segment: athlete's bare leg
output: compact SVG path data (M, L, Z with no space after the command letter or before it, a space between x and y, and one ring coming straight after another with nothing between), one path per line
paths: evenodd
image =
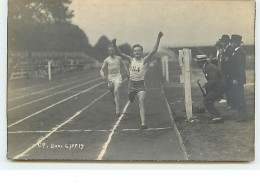
M113 98L114 98L114 84L113 83L109 83L108 86L110 92Z
M140 113L142 128L145 128L146 127L145 122L145 108L144 103L145 95L145 91L141 91L137 93L138 98L139 102Z
M108 87L113 99L113 103L115 104L115 99L114 90L115 92L114 87L114 83L109 82L108 85Z
M114 99L116 107L116 113L119 117L120 112L119 97L119 91L120 83L115 83L114 86Z

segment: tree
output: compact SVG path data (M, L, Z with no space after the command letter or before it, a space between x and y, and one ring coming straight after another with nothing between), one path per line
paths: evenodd
M132 51L131 46L127 43L120 45L119 48L122 52L126 54L131 56L132 55Z
M69 22L73 16L73 11L68 9L68 5L71 4L71 0L9 0L8 5L9 9L8 10L8 23L12 23L16 21L29 22L48 23L63 22L61 23Z
M30 52L37 51L72 51L85 52L89 53L92 52L92 46L89 44L88 39L84 32L77 26L71 24L71 19L73 16L73 11L69 10L68 6L71 2L71 0L9 0L8 29L8 50L11 51Z
M97 43L94 47L94 52L93 50L94 54L93 52L94 57L98 59L99 61L103 61L107 56L108 55L107 52L107 46L112 43L111 42L106 36L101 36Z

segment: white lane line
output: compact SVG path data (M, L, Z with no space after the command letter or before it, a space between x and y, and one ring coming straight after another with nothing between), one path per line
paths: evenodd
M109 132L113 131L111 129L109 130L101 130L103 129L97 130L93 130L87 129L85 130L60 130L56 131L56 133L65 132ZM48 133L52 131L14 131L12 132L8 132L8 134L17 134L34 133ZM160 128L148 128L147 131L159 130L163 130L174 129L171 127L162 127ZM135 131L140 131L140 129L121 129L123 130L119 130L116 132Z
M66 83L50 88L39 91L34 92L30 93L29 93L25 95L10 99L8 99L8 102L19 99L32 95L39 94L43 92L55 89L61 87L74 83L82 81L84 81L88 78L84 79L82 79L73 81ZM96 75L95 78L97 77Z
M86 85L90 83L101 79L102 78L97 78L99 79L94 79L84 83L80 84L64 90L56 92L47 96L31 101L15 107L11 108L6 111L9 111L14 110L25 106L33 103L38 102L47 98L54 96L58 94L60 94L64 92L66 92L72 89L74 89L78 87Z
M8 132L8 134L18 134L31 133L48 133L52 131L15 131L13 132Z
M112 130L82 130L85 132L107 132ZM64 131L66 131L65 129Z
M163 130L172 129L172 127L163 127L165 128L161 127L162 128L158 127L160 128L149 128L145 130L149 131L152 130L150 131L157 130ZM140 129L122 129L122 131L140 131Z
M59 130L57 131L56 132L56 133L67 132L108 132L112 130ZM8 134L18 134L33 133L48 133L52 131L15 131L13 132L8 132Z
M26 117L15 122L10 124L8 127L9 128L19 123L24 121L25 120L34 116L40 113L53 107L62 103L79 95L87 92L101 85L102 84L104 84L104 82L101 82L93 86L78 93L68 97L60 101L49 106L34 113Z
M28 90L34 88L38 87L42 85L46 84L48 83L42 83L44 84L39 84L31 86L21 88L17 89L8 89L8 90L13 92L14 93L19 93L19 92Z
M100 99L107 94L109 93L107 92L104 93L100 96L94 100L92 102L82 109L78 111L72 116L62 123L53 128L48 134L40 139L34 144L23 152L17 155L13 158L15 160L20 158L26 155L27 153L38 145L54 133L60 128L71 121L72 120L80 114L85 110L88 108Z
M256 84L254 83L246 83L245 86L254 86Z
M180 146L184 154L185 159L188 160L189 160L188 157L185 146L184 145L182 138L178 129L175 122L173 117L172 114L170 106L166 98L162 85L161 86L163 94L167 107L168 111L170 116L171 122L173 125L174 130L178 138Z
M105 153L109 143L110 143L112 137L115 132L116 129L123 117L125 112L126 112L127 107L129 106L130 102L128 101L124 108L122 113L118 120L115 124L111 132L108 137L107 141L105 143L102 148L102 150L99 155L98 154L97 160L102 160L103 157Z

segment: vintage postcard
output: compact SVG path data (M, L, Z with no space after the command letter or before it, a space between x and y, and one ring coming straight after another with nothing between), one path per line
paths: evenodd
M162 0L20 0L8 0L8 53L7 132L8 144L7 159L14 160L117 161L130 162L148 161L152 162L201 161L253 161L255 157L255 76L255 1L248 0L242 1L232 0L228 1L200 0L192 1Z

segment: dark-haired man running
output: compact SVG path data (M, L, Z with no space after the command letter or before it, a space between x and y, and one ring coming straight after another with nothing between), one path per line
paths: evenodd
M112 42L119 55L123 58L126 58L129 62L130 60L130 70L129 68L130 76L129 83L128 87L129 101L133 102L136 95L138 96L140 112L141 122L141 129L147 129L147 127L145 121L145 108L144 104L145 94L145 84L144 80L147 69L148 62L149 62L152 57L157 51L159 46L160 40L164 33L160 32L159 33L156 42L156 43L153 49L148 55L144 57L143 54L143 48L142 46L138 44L134 45L132 49L133 51L133 55L134 57L129 56L121 52L118 48L116 44L116 39L113 39Z

